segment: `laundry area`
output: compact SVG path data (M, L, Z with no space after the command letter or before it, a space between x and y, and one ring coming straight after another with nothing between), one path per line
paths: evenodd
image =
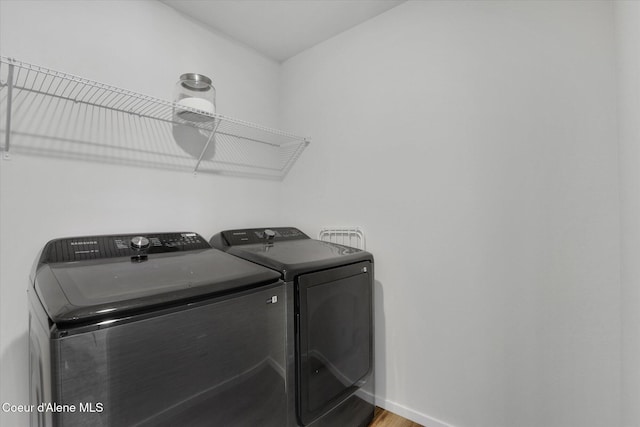
M385 426L381 412L404 417L407 424L434 427L640 427L640 93L640 3L635 1L221 0L0 0L0 426L205 426L344 427Z

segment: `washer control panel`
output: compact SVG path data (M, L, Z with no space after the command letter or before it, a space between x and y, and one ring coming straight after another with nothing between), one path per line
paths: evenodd
M309 237L298 229L291 227L267 227L263 228L230 230L220 232L225 242L225 246L233 246L249 244L264 243L268 243L292 240L309 239Z
M68 262L119 257L145 257L152 254L208 249L212 246L199 234L191 232L180 232L178 233L159 233L91 236L56 239L48 242L43 251L40 259L40 263L47 263Z

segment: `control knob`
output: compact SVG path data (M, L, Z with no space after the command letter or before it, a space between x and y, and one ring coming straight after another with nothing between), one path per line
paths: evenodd
M145 249L149 247L150 246L150 242L148 238L141 236L136 236L131 239L130 244L132 249L139 250Z
M264 232L264 236L265 240L270 241L268 242L273 241L276 235L276 234L273 230L269 229L265 229Z

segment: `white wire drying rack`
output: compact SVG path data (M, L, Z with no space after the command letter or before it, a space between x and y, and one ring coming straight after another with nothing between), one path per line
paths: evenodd
M325 227L320 230L318 237L319 240L325 241L364 250L366 249L365 237L363 230L359 227Z
M174 103L6 57L0 56L0 137L4 159L10 159L12 153L66 158L149 167L279 179L284 177L309 143L309 139L247 122L178 105ZM197 113L198 121L184 120L178 115L182 110Z

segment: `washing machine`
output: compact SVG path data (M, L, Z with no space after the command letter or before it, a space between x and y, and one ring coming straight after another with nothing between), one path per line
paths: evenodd
M287 311L287 384L292 393L288 394L288 426L302 426L359 427L368 425L373 417L375 406L374 394L373 311L373 256L367 251L313 239L294 227L275 228L241 229L223 231L213 236L210 242L213 246L235 256L278 272L286 283Z
M287 364L285 284L276 272L215 249L200 235L190 232L89 236L58 239L48 242L35 263L29 286L29 314L31 426L266 426L281 427L287 423Z

